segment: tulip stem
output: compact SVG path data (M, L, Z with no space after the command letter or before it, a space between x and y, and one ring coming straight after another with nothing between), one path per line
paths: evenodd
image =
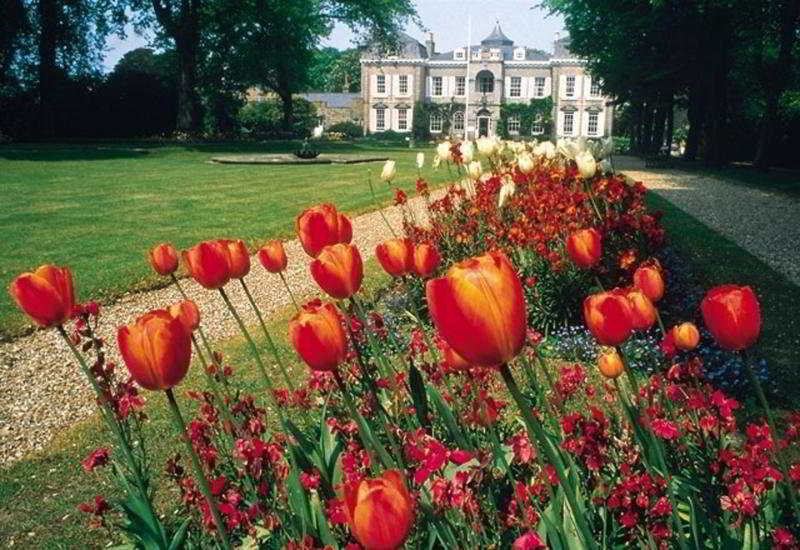
M212 349L208 341L202 328L202 326L198 326L198 331L200 335L207 352L208 352L211 362L214 362L214 354ZM190 300L190 299L179 282L177 278L174 273L170 275L174 284L177 288L179 292L184 300Z
M294 305L297 312L300 312L300 308L296 299L283 273L284 272L278 272L279 275Z
M656 307L655 309L656 313L656 318L662 334L662 337L666 337L667 334L659 311Z
M228 550L232 548L228 539L225 526L217 505L213 498L205 473L201 464L186 433L186 426L179 408L171 388L165 391L171 413L174 426L183 441L192 460L192 462L201 490L209 504L211 512L224 548Z
M743 352L742 357L758 399L765 412L773 444L773 452L781 470L782 476L786 483L790 502L794 511L796 519L800 520L800 506L794 491L786 462L785 457L780 451L775 424L774 417L768 403L762 387L755 371L747 354Z
M502 377L512 396L520 410L528 431L531 441L537 441L541 450L547 458L548 462L555 467L559 480L562 485L567 502L586 548L593 550L596 546L590 529L585 517L580 511L575 494L575 489L571 484L562 457L547 436L541 425L532 414L531 408L520 391L507 364L503 364L499 368Z
M606 291L605 290L604 286L596 272L594 275L595 281L602 292Z
M250 303L256 314L267 342L274 357L281 370L290 391L294 392L295 388L286 368L274 343L268 331L262 315L243 278L239 278L241 285Z
M209 385L221 408L226 419L230 423L232 432L235 433L236 425L228 406L221 392L220 387L213 375L208 370L208 364L201 352L197 341L193 333L191 336L194 347L200 360Z
M373 199L378 205L378 211L380 215L394 237L396 238L398 237L396 233L390 224L384 213L383 208L378 200L374 190L374 187L371 180L371 173L368 169L368 182L371 192Z

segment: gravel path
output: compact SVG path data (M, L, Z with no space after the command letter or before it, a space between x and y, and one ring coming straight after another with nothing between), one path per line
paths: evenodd
M0 465L8 464L30 453L44 448L57 430L69 426L95 411L92 391L65 344L55 330L38 330L33 333L8 343L0 344ZM172 286L162 289L125 295L114 304L102 309L98 334L108 342L109 360L122 364L115 345L117 327L152 309L168 305L180 299L177 289ZM239 334L235 322L225 306L218 292L205 290L192 280L184 279L181 285L200 308L203 328L213 341ZM278 276L265 271L254 256L251 260L252 267L246 282L262 312L267 317L291 302ZM309 257L304 253L298 239L284 242L288 263L285 275L296 297L315 296L320 292L308 271ZM352 219L354 240L365 261L374 255L375 245L392 236L377 210ZM255 324L257 320L239 284L232 284L225 288L231 299L248 324ZM401 210L396 207L388 207L383 211L396 232L401 229ZM408 200L418 220L425 220L424 205L419 198ZM433 193L432 199L441 196L446 192L442 189Z
M615 159L615 166L634 180L643 182L647 188L652 190L715 230L728 237L796 284L800 285L800 222L800 199L782 193L729 183L720 178L672 169L664 170L645 169L640 160L629 157L624 157L619 160Z

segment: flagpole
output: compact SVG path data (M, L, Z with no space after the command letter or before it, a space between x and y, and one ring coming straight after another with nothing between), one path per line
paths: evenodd
M464 127L464 135L465 139L469 139L469 116L468 116L470 92L470 80L469 78L470 74L471 52L471 11L468 15L468 40L466 50L467 63L466 67L465 88L466 89L465 98Z

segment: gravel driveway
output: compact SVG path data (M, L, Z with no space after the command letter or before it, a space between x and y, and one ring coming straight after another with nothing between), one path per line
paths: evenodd
M0 344L0 465L15 461L29 453L44 448L56 430L69 426L91 414L95 409L92 391L65 344L55 330L40 330L8 343ZM117 327L152 309L166 306L180 299L177 289L172 286L162 289L126 295L113 304L102 309L99 333L108 343L109 360L122 364L115 345ZM184 279L181 285L200 308L203 328L210 339L217 340L239 334L235 322L225 306L218 292L205 290L193 281ZM254 256L251 260L252 267L246 282L265 317L291 303L279 277L263 269ZM296 296L305 297L319 294L319 290L308 272L309 259L297 239L284 242L288 263L285 275ZM392 236L378 210L352 219L354 240L365 261L373 256L375 245ZM231 299L248 324L255 324L257 320L239 284L232 284L225 288ZM396 232L401 230L401 210L397 207L387 207L383 211ZM408 200L419 222L425 219L424 206L419 197ZM442 196L446 190L441 189L432 193L432 199Z
M635 180L643 182L647 187L750 252L796 284L800 286L800 199L778 192L729 183L720 178L673 169L663 170L645 169L642 162L632 157L621 157L615 160L615 167Z

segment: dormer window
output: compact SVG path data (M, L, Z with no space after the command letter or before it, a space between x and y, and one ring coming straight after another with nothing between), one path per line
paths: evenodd
M472 59L475 60L480 60L482 51L479 49L475 50L473 50L472 55Z
M454 51L454 59L457 60L464 60L465 58L465 49L463 48L459 48Z
M490 59L501 59L502 57L502 51L498 48L491 48L490 51Z
M524 60L525 58L525 48L515 48L513 54L513 59L516 60Z

